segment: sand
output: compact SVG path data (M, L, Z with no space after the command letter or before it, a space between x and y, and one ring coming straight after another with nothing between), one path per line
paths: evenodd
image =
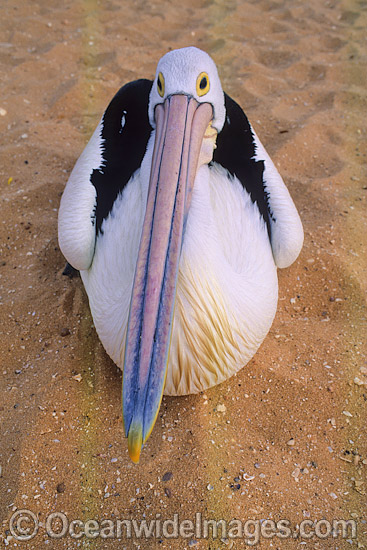
M152 538L127 537L124 529L121 539L86 536L80 531L88 520L157 520L195 520L198 512L203 519L289 521L294 538L262 537L261 548L322 549L367 548L366 499L367 442L365 432L367 391L366 334L366 79L366 3L362 1L279 1L189 0L165 2L120 1L13 2L1 3L0 184L1 188L0 285L1 436L0 449L1 545L11 548L138 548L244 548L247 541L229 536L208 541L197 532L169 540L156 530ZM121 421L121 373L107 357L95 333L81 280L61 276L65 262L57 244L57 212L61 193L72 168L111 97L123 83L141 77L153 77L157 60L168 50L193 44L207 51L217 63L224 88L243 107L284 178L302 217L306 239L301 255L289 269L279 271L279 307L272 329L254 359L234 378L202 395L179 398L164 398L159 418L137 467L129 461ZM29 509L40 522L38 533L29 541L16 541L9 520L20 509ZM52 512L80 522L74 530L80 537L49 538L45 523ZM355 521L357 535L320 538L335 518ZM309 519L304 530L310 538L301 537L296 526Z

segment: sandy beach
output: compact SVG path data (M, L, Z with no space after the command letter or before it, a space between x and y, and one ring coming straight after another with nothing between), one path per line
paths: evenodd
M0 389L0 546L10 548L172 549L208 549L245 548L251 544L266 549L367 549L366 446L367 367L366 350L367 233L366 214L367 3L361 0L297 1L174 0L149 3L139 0L18 2L4 0L0 8L0 205ZM57 210L69 174L111 98L123 83L142 77L153 78L158 59L169 50L192 44L210 53L217 65L224 90L242 106L283 177L301 215L306 238L300 257L289 269L279 270L279 304L274 324L257 354L235 377L201 395L164 399L157 422L138 466L131 463L122 429L121 373L106 355L95 331L81 279L62 276L65 263L57 242ZM207 520L240 521L247 530L247 539L233 537L235 530L206 538L198 527L191 533L188 524L172 537L177 521L197 522ZM157 522L151 537L128 534L126 526L144 520ZM33 537L22 541L14 519L21 509L32 513L17 526L33 533L32 520L39 526ZM332 530L335 519L350 521L345 537ZM104 520L105 532L86 535L85 526L100 527ZM277 532L258 531L267 519ZM64 520L67 528L61 539L49 534L62 532ZM289 531L279 531L281 519L286 521ZM116 521L125 521L119 538Z

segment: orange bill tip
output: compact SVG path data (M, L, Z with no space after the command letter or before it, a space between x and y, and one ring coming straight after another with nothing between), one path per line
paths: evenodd
M131 459L135 464L139 464L140 455L143 442L143 428L141 423L137 424L131 424L128 435L128 449L129 455Z

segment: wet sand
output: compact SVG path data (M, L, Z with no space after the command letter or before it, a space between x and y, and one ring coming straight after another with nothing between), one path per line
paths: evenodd
M166 519L194 520L198 512L203 519L289 520L293 530L304 520L350 519L357 523L357 538L262 538L261 548L322 549L367 548L366 499L367 442L365 432L367 391L366 332L366 94L367 12L365 1L289 2L262 0L255 2L216 1L153 2L52 2L3 2L1 7L0 76L0 152L1 220L0 224L1 420L0 462L1 544L11 548L133 548L245 548L243 539L209 541L197 535L168 539L159 535L150 539L122 536L122 540L89 537L50 539L43 526L50 512L63 513L69 520ZM170 49L194 44L208 52L217 63L224 90L241 104L285 180L299 210L305 228L305 244L299 259L288 269L279 271L279 307L272 329L255 357L237 376L203 395L164 399L158 420L137 467L128 458L121 420L121 374L106 355L94 331L81 279L61 276L65 262L57 244L57 209L67 177L111 97L123 83L141 77L152 78L159 58ZM13 512L28 508L41 522L37 535L30 541L16 541L8 527Z

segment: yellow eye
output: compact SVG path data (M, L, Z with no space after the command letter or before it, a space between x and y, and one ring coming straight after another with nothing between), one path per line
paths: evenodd
M210 88L209 75L205 72L201 72L197 79L196 86L196 88L198 96L202 96L208 93L208 92Z
M159 72L157 80L157 86L159 95L162 97L164 96L165 88L165 83L163 74L160 72Z

